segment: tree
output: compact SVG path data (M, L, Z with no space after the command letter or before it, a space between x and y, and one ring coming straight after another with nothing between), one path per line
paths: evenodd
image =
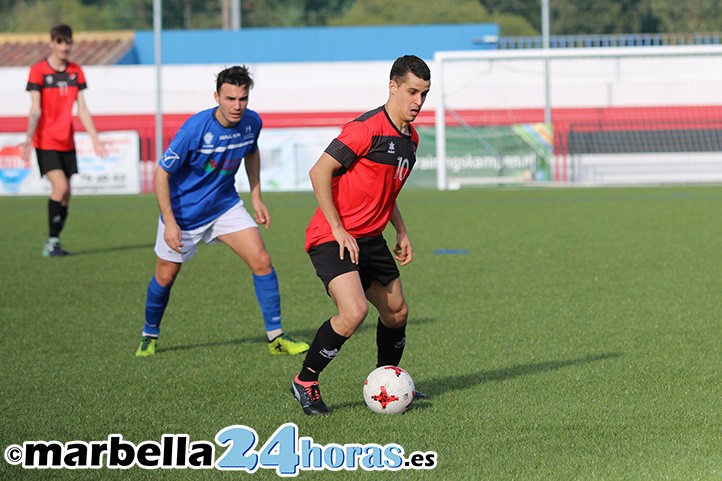
M40 32L47 33L54 24L65 23L71 25L74 30L83 30L98 29L98 25L104 24L104 11L98 6L83 6L79 0L48 0L41 2L16 2L7 15L0 16L0 27L3 31L22 32Z
M477 0L486 10L493 14L514 15L524 18L537 32L541 32L541 0Z
M550 32L556 35L657 33L689 33L718 32L722 23L722 0L596 0L592 2L583 2L576 0L549 0L550 14ZM541 0L478 0L492 14L499 13L516 13L528 20L536 29L541 30Z
M550 33L562 35L599 34L648 33L657 33L659 22L651 9L650 0L598 0L594 2L579 3L572 0L555 0L550 3Z
M722 23L722 0L690 0L683 2L675 0L650 0L653 10L658 16L660 25L659 31L675 33L691 33L718 32Z
M532 25L525 19L515 14L501 13L490 14L484 6L477 0L448 0L441 2L434 0L397 0L393 2L388 2L384 0L357 0L344 15L329 19L329 25L378 25L401 24L453 24L476 23L496 23L500 25L501 35L533 35L538 34Z
M384 0L241 0L242 27L291 27L341 25L498 23L502 36L540 35L541 29L541 0L398 0L391 2ZM639 33L693 33L718 32L722 23L722 0L596 0L590 3L576 0L550 0L550 33L556 35ZM118 29L147 30L152 28L152 0L0 0L0 32L46 32L54 23L63 22L70 24L77 30L105 30ZM163 24L165 29L222 28L221 0L163 0Z
M361 0L355 2L344 15L328 20L331 25L377 25L400 24L410 25L415 24L473 23L490 21L489 12L476 0L446 0L442 2L431 0L396 0L392 2L385 0Z
M326 26L328 19L342 14L355 0L305 0L301 1L275 0L242 0L242 6L243 26L252 27L284 27L307 26Z

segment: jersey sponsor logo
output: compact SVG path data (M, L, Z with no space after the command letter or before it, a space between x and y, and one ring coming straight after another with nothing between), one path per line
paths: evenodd
M240 143L234 144L230 144L226 146L222 146L205 148L200 149L200 152L204 154L209 154L225 152L227 150L232 150L245 147L252 144L253 142L252 140L248 140Z
M164 154L161 160L161 164L166 168L171 168L175 162L180 158L178 154L172 151L169 147Z
M209 159L205 164L203 169L207 172L214 172L220 175L234 175L237 171L243 158L239 158L237 159L224 159L221 161L214 159Z
M219 136L219 140L224 141L224 140L228 140L240 137L242 134L238 132L236 132L232 134L228 134Z

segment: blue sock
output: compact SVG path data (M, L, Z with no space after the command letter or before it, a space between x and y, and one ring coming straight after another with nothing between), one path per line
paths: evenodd
M172 284L167 287L161 286L153 276L148 285L146 303L145 323L143 331L144 335L158 337L160 332L160 324L165 310L168 303Z
M264 320L266 331L269 331L282 328L281 319L280 297L278 281L275 270L268 274L259 276L253 274L253 281L256 294Z

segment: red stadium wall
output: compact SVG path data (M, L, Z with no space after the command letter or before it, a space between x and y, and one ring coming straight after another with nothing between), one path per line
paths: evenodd
M722 106L676 106L670 107L561 108L551 111L556 138L555 151L560 154L564 152L564 138L570 129L582 129L591 131L618 130L647 130L680 128L699 129L722 128ZM94 121L99 131L118 130L137 130L141 140L141 160L153 160L153 148L155 137L155 116L150 114L136 115L94 115ZM262 113L265 128L291 128L340 126L357 116L361 112L314 112ZM469 125L476 126L505 125L544 122L544 113L543 109L510 109L506 110L469 110L457 112ZM166 144L191 113L163 115L163 131ZM0 132L24 132L27 127L27 117L0 117ZM434 126L434 111L428 110L421 113L414 125ZM447 126L460 125L453 117L447 115ZM77 130L82 131L82 126L76 117L75 124Z
M656 130L697 129L722 129L722 106L675 106L667 107L562 108L552 110L553 126L557 164L555 179L566 180L565 169L569 131ZM97 115L93 118L99 131L120 130L134 130L139 133L141 149L140 158L144 161L154 161L155 129L155 115ZM291 128L339 126L356 117L361 112L320 112L262 113L265 128ZM505 125L544 122L544 109L512 109L506 110L473 110L457 112L469 125L479 126ZM164 115L163 122L164 147L168 142L190 114ZM27 117L0 117L0 132L24 132L27 126ZM434 112L428 109L417 118L415 125L434 126ZM447 126L459 125L453 117L447 116ZM83 130L80 122L76 118L76 130Z

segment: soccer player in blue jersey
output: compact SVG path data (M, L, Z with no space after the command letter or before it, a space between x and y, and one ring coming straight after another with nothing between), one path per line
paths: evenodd
M193 257L201 240L208 244L221 242L229 246L250 268L257 299L263 316L268 340L268 349L271 354L299 354L308 350L309 344L292 339L282 328L278 280L256 223L270 227L270 215L261 197L260 180L260 157L257 143L263 122L256 112L247 108L250 91L254 83L246 66L234 66L221 71L217 76L214 96L218 106L198 113L188 119L179 130L160 160L155 173L155 190L160 211L155 248L157 257L155 271L147 290L145 323L136 356L145 357L155 355L163 315L169 300L171 289L183 263ZM235 175L244 159L255 219L247 212L235 188Z

